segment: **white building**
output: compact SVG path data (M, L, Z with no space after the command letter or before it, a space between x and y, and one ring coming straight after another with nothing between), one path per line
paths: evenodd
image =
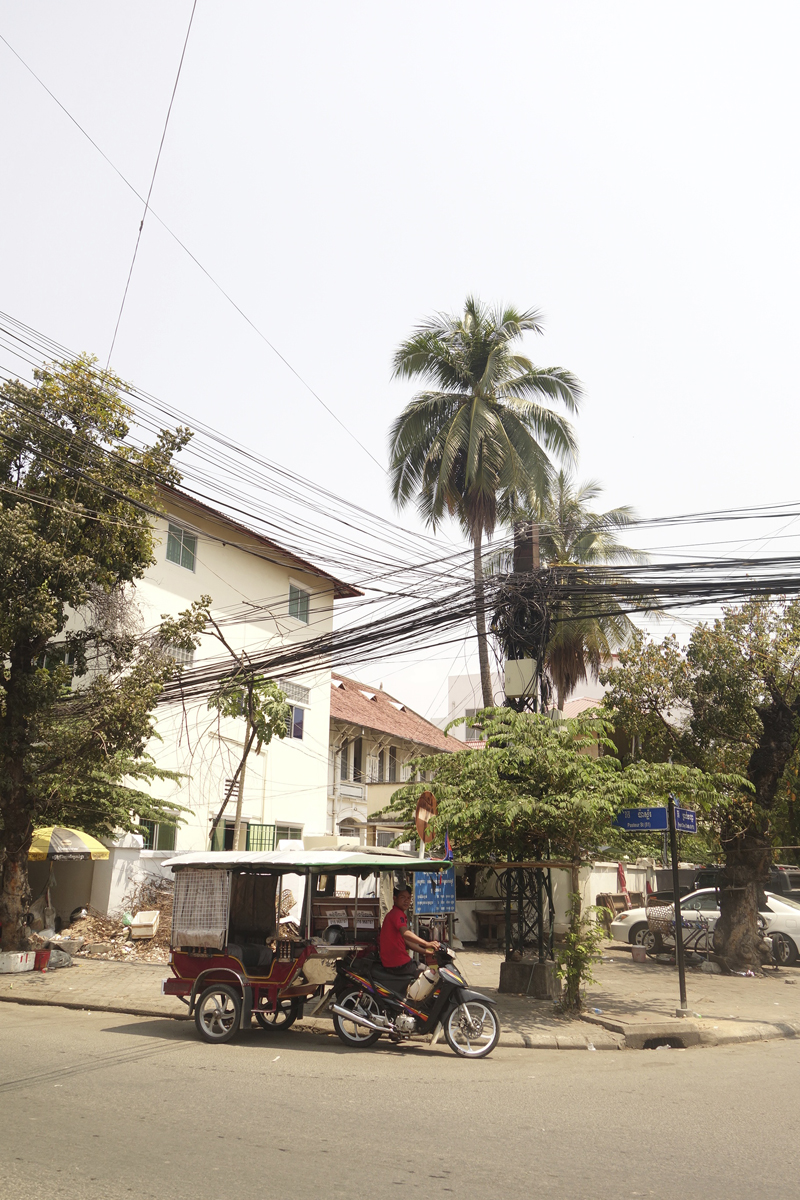
M162 615L176 616L205 594L212 596L212 613L234 652L259 653L270 647L289 646L331 632L334 600L361 593L277 544L181 492L164 487L161 500L166 517L155 521L155 562L134 589L143 629L157 628ZM174 853L208 848L211 827L243 752L245 720L223 720L201 700L160 706L156 712L158 736L148 748L159 765L183 774L182 782L153 784L153 791L188 810L180 827L143 825L142 836L128 835L113 847L108 862L95 862L90 896L71 898L70 908L87 901L102 912L114 910L142 872L158 872L162 861ZM330 668L277 679L293 707L290 734L248 757L241 803L248 847L269 848L280 840L326 834L330 713ZM206 635L192 656L176 650L179 660L196 667L205 661L232 662L230 655L211 635ZM237 796L233 791L214 843L220 848L231 847ZM58 898L59 913L68 906Z

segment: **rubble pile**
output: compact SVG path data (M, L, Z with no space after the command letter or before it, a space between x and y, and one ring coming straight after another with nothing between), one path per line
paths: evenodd
M77 956L120 961L163 963L168 961L174 885L171 880L150 878L136 886L123 902L123 914L119 917L104 916L90 908L86 909L86 915L78 917L69 927L69 936L86 939ZM153 937L137 939L131 937L130 919L140 912L153 910L160 912L159 928Z

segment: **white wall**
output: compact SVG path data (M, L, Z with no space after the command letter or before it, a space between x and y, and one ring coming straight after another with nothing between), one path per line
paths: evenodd
M167 521L156 522L156 562L137 586L136 595L146 628L156 627L163 613L174 617L205 593L212 597L212 613L219 622L245 610L245 604L264 606L255 619L224 625L225 636L234 651L255 654L270 646L290 645L331 631L334 595L330 581L261 556L272 553L244 535L175 502L170 512L174 523L190 529L198 538L194 571L166 559ZM288 677L311 690L302 739L278 739L248 758L243 798L243 817L257 824L296 824L309 834L325 833L330 696L330 671L326 669L302 675L292 672ZM206 849L211 820L223 801L226 779L232 777L241 756L245 730L244 720L223 720L202 701L162 706L157 711L157 728L161 741L154 740L148 748L158 764L184 774L183 782L153 785L160 796L191 809L177 833L176 852ZM288 616L289 582L311 593L310 622L306 624ZM209 660L226 661L228 654L216 639L205 635L194 659L194 666ZM224 816L233 820L236 802L232 796ZM218 539L234 537L239 545Z

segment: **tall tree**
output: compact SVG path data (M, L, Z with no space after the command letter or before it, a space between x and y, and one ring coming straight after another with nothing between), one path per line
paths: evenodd
M179 478L171 459L188 438L187 431L161 432L153 445L137 449L128 439L132 414L120 396L121 381L97 369L93 360L85 357L36 372L34 386L12 381L0 387L0 847L2 947L7 950L24 944L28 902L27 859L33 827L75 815L89 830L110 832L116 824L129 827L134 813L174 824L176 811L131 784L165 776L147 759L145 748L155 729L150 712L174 664L157 637L140 638L113 615L127 584L141 577L153 558L152 514L160 480L175 484Z
M771 604L762 599L724 610L723 618L695 629L685 652L672 637L657 645L642 641L621 656L620 667L604 676L610 687L604 703L635 742L640 757L683 762L706 770L734 771L748 781L718 815L718 826L725 859L719 934L725 959L733 969L759 969L760 959L757 921L759 897L767 885L771 861L774 823L800 744L800 602Z
M515 514L515 528L521 523L534 529L542 568L551 568L552 586L544 588L548 606L543 661L548 687L555 692L559 710L574 689L590 677L597 681L602 665L608 663L613 653L629 644L637 630L607 587L614 584L614 575L593 573L591 568L615 563L643 561L646 556L621 542L617 533L635 522L635 511L626 505L598 513L593 506L603 487L595 479L576 485L568 471L559 469L548 492ZM514 642L513 653L526 650L533 658L543 651L536 645L541 637L540 622L534 620L530 642L526 648L524 605L513 604L515 597L501 591L493 629L506 641ZM510 553L492 563L495 571L512 571ZM602 583L602 602L592 595L593 585Z
M483 701L487 707L493 703L486 631L486 610L481 542L524 501L547 492L553 472L549 454L565 460L575 454L575 439L569 422L551 406L561 404L571 413L577 412L581 391L576 377L562 368L537 368L529 358L514 352L514 344L527 332L542 333L541 315L534 310L519 311L511 307L489 308L470 296L461 316L438 314L423 323L397 350L394 360L395 377L420 380L425 386L402 411L390 430L390 467L392 495L399 508L414 500L426 523L435 529L447 515L456 517L473 545L476 621Z

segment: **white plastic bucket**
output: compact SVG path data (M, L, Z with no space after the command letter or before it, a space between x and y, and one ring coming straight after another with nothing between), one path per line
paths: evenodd
M641 945L632 945L632 961L639 963L643 963L647 961L647 956L645 947Z
M35 952L4 952L0 954L0 973L18 973L30 971L34 970L35 956Z

